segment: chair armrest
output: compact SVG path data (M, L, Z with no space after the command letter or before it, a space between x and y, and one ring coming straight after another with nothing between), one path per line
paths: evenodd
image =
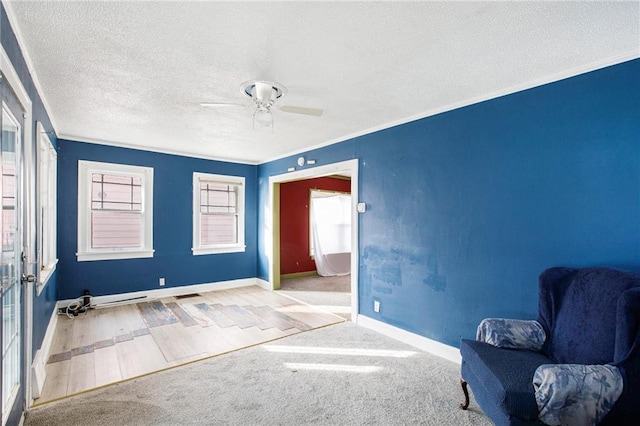
M614 358L615 362L614 365L632 360L637 360L640 356L640 287L626 290L620 297L617 304L615 352Z
M606 420L610 418L616 419L611 424L619 423L623 424L628 419L640 419L640 406L638 402L638 395L640 391L640 286L628 290L623 293L618 301L617 312L615 353L613 365L617 367L622 375L624 383L624 389L615 406Z
M551 426L560 425L597 425L603 420L620 396L623 390L623 378L616 367L609 365L549 364L542 364L534 374L533 383L536 401L539 409L539 420Z
M535 351L539 351L542 347L546 339L546 335L543 328L537 321L494 318L487 318L482 321L478 327L476 340L484 342L501 348L522 349L527 349Z

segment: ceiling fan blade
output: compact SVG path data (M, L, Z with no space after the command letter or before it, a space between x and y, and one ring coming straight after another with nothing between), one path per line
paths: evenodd
M268 102L271 100L273 88L270 84L260 81L255 81L255 96L258 101L263 102Z
M302 114L307 115L320 116L323 114L323 110L321 109L310 108L294 106L282 106L278 108L283 112L290 113Z
M221 102L202 102L201 101L200 106L205 107L215 107L236 106L241 106L248 107L249 105L241 103Z

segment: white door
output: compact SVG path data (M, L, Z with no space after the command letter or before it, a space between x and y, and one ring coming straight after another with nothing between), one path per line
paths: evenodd
M22 303L23 299L21 282L22 272L22 214L20 197L21 193L21 155L23 120L23 112L12 90L4 83L0 91L2 95L2 108L1 123L2 131L0 149L0 191L2 203L2 219L0 223L1 236L0 269L2 316L2 361L1 365L2 385L1 391L2 407L2 424L12 423L20 416L23 409L24 394L23 377L23 325L21 320L23 313Z

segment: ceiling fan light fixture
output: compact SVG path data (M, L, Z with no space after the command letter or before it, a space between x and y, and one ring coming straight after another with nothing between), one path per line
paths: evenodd
M254 127L271 127L273 124L273 117L269 108L259 107L261 108L257 108L253 115Z
M241 84L239 88L241 93L252 100L253 105L246 105L233 102L201 102L200 105L204 107L232 106L251 106L255 108L253 115L253 128L258 129L271 128L272 133L274 121L272 114L272 109L277 109L282 112L306 115L321 116L324 110L319 109L288 105L278 106L279 99L287 94L287 88L280 84L268 81L258 80L249 80Z

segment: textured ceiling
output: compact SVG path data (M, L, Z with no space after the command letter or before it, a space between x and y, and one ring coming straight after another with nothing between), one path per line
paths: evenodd
M456 107L640 56L640 2L183 2L11 1L6 7L60 137L250 163L259 163ZM239 107L202 108L199 102L245 102L238 85L252 79L276 81L289 89L281 104L324 109L324 115L316 117L274 111L274 132L253 130L251 108Z

